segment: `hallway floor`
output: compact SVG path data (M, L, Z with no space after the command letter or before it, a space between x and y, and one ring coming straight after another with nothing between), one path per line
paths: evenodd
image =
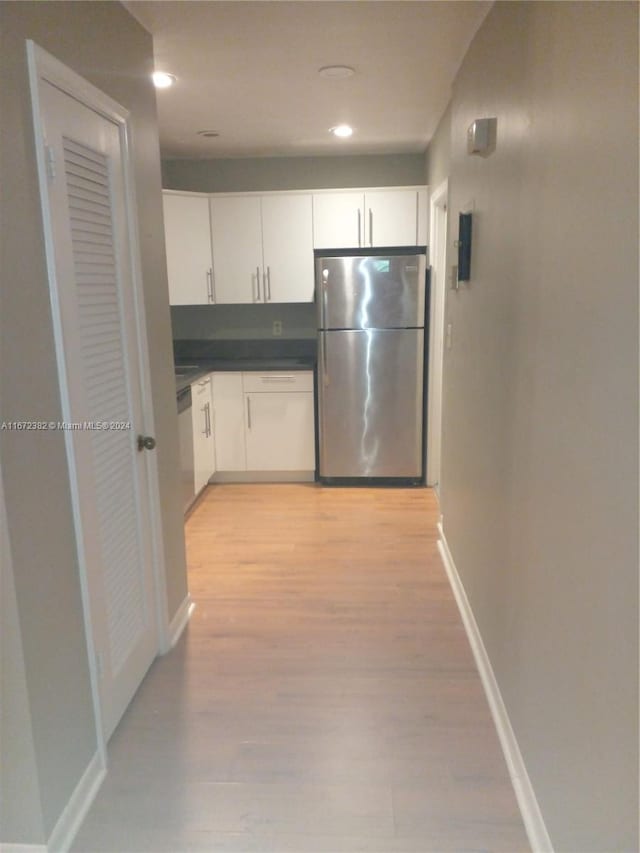
M446 851L527 851L528 844L486 699L436 546L438 505L432 490L318 488L312 485L212 486L186 523L190 589L197 609L175 650L155 662L109 744L109 774L77 838L74 851L142 852L215 851L289 853L438 853Z

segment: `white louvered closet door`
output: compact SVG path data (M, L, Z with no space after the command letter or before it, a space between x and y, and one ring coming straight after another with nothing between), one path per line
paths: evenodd
M85 427L67 435L72 489L76 489L76 522L81 570L85 570L93 638L96 652L102 726L105 739L110 736L154 658L158 648L147 469L148 450L137 451L137 435L144 432L139 352L130 233L127 219L122 140L119 126L45 81L40 81L41 107L49 172L48 189L57 281L52 291L59 308L64 367L61 379L69 419Z

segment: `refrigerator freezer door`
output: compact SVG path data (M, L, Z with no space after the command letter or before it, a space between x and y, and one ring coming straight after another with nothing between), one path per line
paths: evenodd
M410 328L423 327L425 319L425 280L426 260L425 255L387 256L367 256L316 258L316 268L318 325L319 329L361 329Z
M408 330L332 331L320 333L319 371L320 433L320 476L326 478L369 477L421 478L422 471L423 360L424 330Z

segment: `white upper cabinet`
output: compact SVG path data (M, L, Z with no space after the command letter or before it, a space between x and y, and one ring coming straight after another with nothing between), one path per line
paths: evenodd
M262 249L261 205L259 196L217 196L210 199L211 223L211 240L213 247L213 288L216 304L263 302L262 269L263 264Z
M212 278L211 237L209 219L209 205L207 196L185 195L178 195L164 192L163 197L165 235L170 304L174 305L197 304L207 304L213 301Z
M310 302L313 298L313 282L312 203L310 194L276 194L261 196L215 196L211 198L211 237L213 248L213 287L216 303Z
M374 189L356 192L346 191L313 194L314 216L314 249L360 248L426 245L427 225L426 221L427 203L427 188L398 188L392 189Z
M410 191L402 190L378 190L365 193L365 239L364 244L369 247L378 246L393 246L418 245L417 239L418 227L418 192L414 190Z
M340 248L357 248L362 246L364 237L363 222L364 194L360 191L356 192L339 191L337 192L313 194L313 244L315 249Z
M311 194L287 195L262 196L262 229L264 272L263 293L265 302L309 302L313 300L314 286L313 227Z

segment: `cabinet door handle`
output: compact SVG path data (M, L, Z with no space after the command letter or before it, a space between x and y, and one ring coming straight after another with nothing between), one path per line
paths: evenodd
M267 273L266 278L268 289L268 296L266 296L267 301L271 301L271 289L270 270L270 266L267 266Z
M263 382L291 382L295 381L295 377L292 375L264 375L260 377Z
M213 290L212 279L212 268L210 268L206 271L207 287L207 296L210 303L214 302Z
M201 410L204 416L204 428L202 432L205 436L205 438L208 434L207 419L207 404L201 408Z
M358 230L358 245L360 248L362 244L361 227L361 211L359 207L357 212Z
M369 238L370 246L373 246L373 215L372 210L373 209L369 208Z
M247 421L248 429L251 429L251 415L250 398L251 397L247 396Z
M210 270L211 274L211 289L212 301L215 305L217 302L216 287L215 276L213 266Z
M211 412L210 403L206 403L207 411L207 422L208 434L209 438L212 434L211 417Z
M257 293L257 297L255 301L259 302L261 297L260 292L260 272L259 267L256 267L256 279Z

